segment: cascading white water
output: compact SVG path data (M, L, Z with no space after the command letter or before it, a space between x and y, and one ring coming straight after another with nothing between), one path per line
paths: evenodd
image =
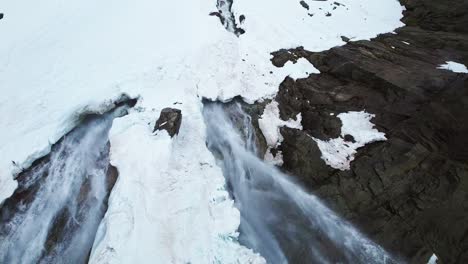
M236 207L241 211L240 242L260 253L270 263L392 263L396 262L379 246L368 239L329 209L315 196L306 192L297 184L276 168L263 162L256 154L254 130L251 124L249 115L245 114L239 104L231 103L225 105L218 103L205 103L203 113L207 129L207 145L217 158L226 178L228 188L234 200Z
M126 107L122 106L111 112L98 117L89 118L67 135L53 148L48 161L34 167L28 174L24 180L19 183L19 191L30 192L28 197L20 199L20 202L7 201L2 209L2 221L0 225L0 263L85 263L92 245L96 231L105 209L104 202L108 193L108 187L106 181L109 165L109 155L108 134L114 118L126 111ZM8 204L12 204L10 208L6 208Z

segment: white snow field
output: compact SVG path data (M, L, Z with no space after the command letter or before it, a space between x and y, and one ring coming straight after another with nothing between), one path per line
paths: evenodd
M346 36L354 40L370 38L401 26L402 8L396 0L341 0L342 5L332 11L332 1L307 1L311 10L304 9L298 1L260 0L234 0L233 10L237 18L243 13L247 20L241 25L247 32L238 38L220 24L219 19L208 14L216 9L216 0L182 0L174 1L152 0L70 0L14 1L2 1L4 17L0 22L0 164L0 202L10 196L16 187L14 175L50 150L50 146L76 125L79 114L86 112L105 112L123 93L140 99L135 109L127 116L116 120L111 131L111 161L119 170L120 174L110 198L108 211L100 226L91 257L91 263L263 263L260 256L241 246L236 241L240 215L224 188L224 179L211 154L205 147L205 127L201 113L201 97L226 100L240 94L248 102L273 97L285 76L305 76L316 71L314 67L305 63L277 68L270 63L270 53L279 49L303 46L309 50L318 51L344 44L339 36ZM182 109L183 119L180 134L171 140L166 133L152 134L152 127L162 108L171 106L176 102L182 103L173 106Z

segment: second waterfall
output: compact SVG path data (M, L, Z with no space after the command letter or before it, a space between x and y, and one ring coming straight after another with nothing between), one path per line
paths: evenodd
M224 104L212 102L206 102L204 108L203 113L207 129L207 145L216 157L226 179L227 187L241 214L240 235L239 242L259 253L270 263L396 263L385 250L367 238L352 226L328 208L315 196L306 192L286 175L273 166L267 164L257 156L254 128L251 123L251 118L242 109L241 105L237 103Z

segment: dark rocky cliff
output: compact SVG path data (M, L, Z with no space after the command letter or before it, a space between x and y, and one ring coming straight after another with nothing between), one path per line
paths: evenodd
M280 105L281 117L285 120L301 112L303 131L286 128L280 130L285 139L280 147L284 157L283 169L294 175L335 210L351 221L374 240L380 243L390 252L411 263L425 263L434 252L439 258L439 263L468 263L468 74L460 74L436 68L447 61L455 61L468 65L468 1L400 0L407 8L403 21L407 26L396 30L396 34L384 34L370 41L358 41L323 52L313 53L300 48L275 52L272 62L280 67L287 61L303 57L309 60L320 70L321 74L298 80L286 78L281 85L276 99ZM372 122L387 135L388 141L374 143L360 149L349 171L335 170L324 163L316 143L307 134L322 139L333 138L340 134L341 120L329 114L353 111L365 110L376 115Z

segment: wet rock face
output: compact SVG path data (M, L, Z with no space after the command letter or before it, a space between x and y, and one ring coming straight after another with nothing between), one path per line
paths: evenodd
M272 63L278 67L302 57L308 59L322 74L296 80L287 77L281 85L276 98L279 104L281 118L286 120L302 112L303 131L287 128L280 129L284 139L280 147L284 162L283 169L296 177L310 190L319 196L335 210L358 226L365 233L400 258L411 263L425 263L434 252L442 263L468 263L468 136L468 74L459 74L436 68L447 61L454 61L468 65L468 29L460 25L468 25L468 2L460 0L454 1L449 4L426 0L402 0L408 9L403 20L409 26L396 30L397 34L384 34L370 41L357 41L323 52L315 53L299 48L292 50L283 50L273 53ZM378 130L386 133L387 141L374 143L361 148L348 171L339 171L327 166L321 158L321 153L311 136L325 140L336 137L340 132L341 124L336 115L343 112L363 110L376 115L372 121Z
M156 122L154 129L154 131L161 130L166 130L171 137L172 137L177 134L178 134L181 124L182 120L182 115L181 110L172 108L165 108L161 111L159 119Z

